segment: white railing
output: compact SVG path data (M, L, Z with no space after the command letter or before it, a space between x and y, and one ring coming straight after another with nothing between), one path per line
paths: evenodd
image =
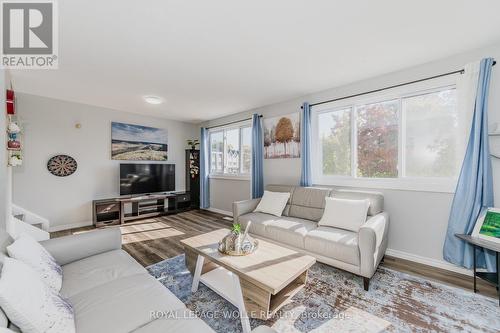
M20 234L25 233L30 235L39 241L49 239L51 235L48 233L49 227L49 222L47 219L16 205L12 204L12 215L8 225L7 226L7 230L11 236L15 238L19 236Z

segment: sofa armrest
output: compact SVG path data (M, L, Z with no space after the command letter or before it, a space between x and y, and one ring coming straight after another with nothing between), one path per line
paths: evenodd
M380 260L385 252L387 245L387 239L389 223L389 218L387 213L383 212L371 217L360 227L358 237L359 237L358 241L360 252L361 266L360 264L361 275L369 278L373 275Z
M112 228L108 228L77 234L47 240L40 242L55 259L59 265L64 265L87 257L114 250L121 249L121 245L122 241L120 227L114 227Z
M241 201L233 202L233 219L234 223L238 223L238 217L240 216L254 211L258 205L261 199L257 198L258 199L253 199Z

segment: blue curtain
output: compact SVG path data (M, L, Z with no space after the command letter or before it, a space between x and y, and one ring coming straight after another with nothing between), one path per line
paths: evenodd
M259 114L254 114L252 118L252 181L252 198L258 198L262 197L264 189L263 180L263 133L261 120Z
M208 179L209 171L209 136L207 128L201 128L200 143L200 208L205 209L209 208L210 206L209 177Z
M301 171L300 186L312 186L311 161L311 114L310 107L308 103L304 103L302 107L301 123L300 127L301 135Z
M494 202L493 195L493 182L491 161L489 149L487 112L488 108L488 95L493 59L489 58L481 60L479 78L471 130L468 144L451 209L443 252L444 259L454 264L469 268L473 266L473 250L470 245L455 237L455 233L471 234L478 217L485 208L493 206ZM489 251L477 251L477 267L485 267L490 271L495 271L495 255Z

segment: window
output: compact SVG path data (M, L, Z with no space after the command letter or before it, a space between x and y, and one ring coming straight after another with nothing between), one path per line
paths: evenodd
M250 174L251 170L251 152L252 136L252 132L251 127L245 127L241 129L241 157L242 155L241 162L241 173L246 174Z
M375 178L397 177L398 173L398 124L399 104L399 100L394 100L362 105L356 107L357 129L357 170L356 172L358 177L377 177Z
M211 173L223 173L223 164L224 158L223 160L224 150L224 133L222 132L210 133L210 157Z
M332 175L340 175L347 176L351 174L351 109L343 109L330 112L322 113L318 115L319 132L322 158L322 170L323 174Z
M442 81L436 82L431 87L422 85L418 87L405 86L389 93L361 97L356 100L342 100L312 108L312 126L313 140L312 144L313 180L315 184L339 185L426 190L452 192L454 187L465 148L466 128L466 117L460 114L457 105L457 93L453 81L447 78L445 86Z
M406 176L419 177L452 177L458 173L458 167L461 161L456 148L461 145L461 134L459 130L459 122L456 101L456 90L452 89L417 96L409 97L402 100L405 121L403 125L405 129L405 148L406 156L404 172Z
M211 175L244 176L250 174L251 162L251 128L247 124L242 126L220 129L216 129L210 132L210 157Z
M224 172L226 174L238 174L240 171L240 129L231 129L224 131L225 137Z

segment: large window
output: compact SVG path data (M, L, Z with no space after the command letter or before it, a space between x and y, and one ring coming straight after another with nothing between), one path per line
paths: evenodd
M355 107L357 131L356 130L357 153L357 168L356 173L358 177L371 177L384 178L397 177L398 173L398 130L399 100L390 100L376 103L361 105Z
M318 114L319 134L322 158L322 162L321 166L323 175L338 175L347 176L351 174L351 109L341 109Z
M251 166L251 128L247 125L213 130L210 133L210 175L227 175L229 176L249 175Z
M313 131L313 182L319 184L365 186L445 191L452 191L464 153L466 120L459 112L457 105L457 92L453 84L425 89L410 87L376 96L365 96L356 100L338 101L329 105L321 105L312 109Z
M405 137L404 148L406 155L404 172L406 176L419 177L452 177L458 173L460 158L457 154L457 149L463 141L463 133L460 133L459 118L457 111L456 90L452 89L402 99L402 107L404 111L404 129Z

